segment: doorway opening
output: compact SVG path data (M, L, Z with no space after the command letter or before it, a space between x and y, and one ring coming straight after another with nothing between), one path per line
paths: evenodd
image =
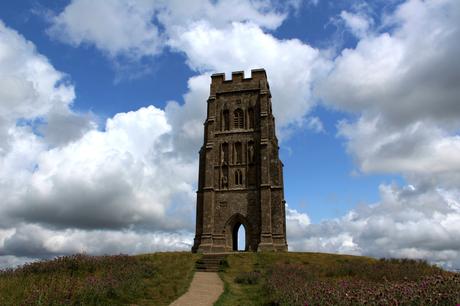
M233 251L246 251L248 250L247 243L247 231L244 225L240 223L236 223L234 227L233 232Z

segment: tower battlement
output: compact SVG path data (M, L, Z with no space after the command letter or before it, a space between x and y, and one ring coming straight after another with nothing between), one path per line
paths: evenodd
M211 76L212 81L211 84L211 97L217 93L225 92L229 92L237 90L268 90L269 88L267 80L267 75L265 69L251 69L251 77L245 78L244 71L238 71L232 72L232 76L231 79L225 79L225 73L216 73Z
M244 77L244 71L238 71L232 72L232 77L230 80L226 80L225 77L225 73L216 73L211 75L212 80L212 84L221 84L225 82L227 83L234 82L238 82L256 80L264 79L264 80L268 79L264 68L260 69L252 69L251 72L251 76L247 78Z

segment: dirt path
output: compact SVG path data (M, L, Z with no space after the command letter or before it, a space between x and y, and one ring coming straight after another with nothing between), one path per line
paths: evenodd
M222 281L218 275L218 273L212 272L195 272L192 282L188 291L183 295L171 304L170 306L212 306L217 300L224 290L224 286Z

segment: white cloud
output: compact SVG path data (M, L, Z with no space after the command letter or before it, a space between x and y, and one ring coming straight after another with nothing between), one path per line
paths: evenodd
M124 56L135 59L148 55L154 55L160 52L162 47L162 40L157 27L152 22L152 20L155 9L154 1L131 1L127 0L117 1L112 0L104 1L77 0L71 2L61 13L51 19L52 25L48 31L51 36L75 46L83 44L92 44L97 48L106 53L111 57Z
M204 75L194 76L188 80L188 91L184 96L184 104L182 105L174 101L169 101L165 109L166 116L168 121L171 125L173 135L172 140L175 151L187 160L196 161L197 157L197 153L203 141L203 125L206 115L206 110L207 106L206 101L209 95L210 74L202 74Z
M284 128L294 123L300 124L304 116L315 103L310 94L313 79L327 68L328 64L323 58L319 51L295 39L285 40L279 40L269 34L265 33L256 25L248 23L234 23L227 29L218 29L205 22L195 24L185 32L178 33L169 40L169 45L186 54L188 63L191 68L198 71L223 71L229 73L237 67L248 72L250 69L264 67L267 71L271 88L273 108L278 126Z
M318 118L320 117L312 116L310 117L308 117L305 119L306 127L311 130L317 133L325 132L325 130L322 121Z
M460 267L460 229L458 225L460 221L460 207L458 202L452 201L452 194L448 191L440 189L418 189L411 187L401 189L396 186L382 185L380 189L381 199L379 203L369 206L362 206L355 209L342 218L311 225L303 232L304 236L290 241L290 245L298 249L314 251L335 252L358 254L379 257L398 257L421 258L443 265L448 268Z
M8 183L0 185L2 195L0 227L6 228L6 237L1 238L0 254L6 256L41 257L85 251L91 254L114 253L132 253L189 248L190 238L192 232L195 194L193 185L196 179L197 162L184 162L173 153L170 144L162 138L172 130L163 111L151 106L134 112L120 113L107 121L105 132L94 129L87 132L78 140L57 148L51 149L41 146L35 136L28 131L18 135L16 139L20 143L14 145L4 161L9 167L0 172L0 181ZM36 142L36 150L25 150L28 154L20 154L22 148L32 148ZM11 156L20 159L17 163L7 159Z
M457 199L459 194L460 146L459 128L460 62L457 58L460 50L460 4L456 1L423 1L411 0L399 5L395 12L385 17L385 23L380 27L387 32L361 34L356 48L343 50L336 59L327 77L319 81L315 91L327 105L357 114L357 120L342 121L338 125L339 135L345 138L348 152L354 157L361 171L365 173L394 173L403 175L411 185L402 189L395 186L381 185L381 200L375 205L356 208L342 218L311 225L305 232L305 238L298 248L379 256L422 258L451 267L459 267L460 249L458 226L460 215ZM369 27L364 24L354 26L363 30Z
M356 37L360 38L365 37L368 33L373 23L373 20L369 17L362 14L357 14L345 11L341 11L340 17L344 20L345 24Z
M307 113L316 102L311 88L329 106L358 114L358 120L340 122L339 130L362 172L391 172L403 174L414 185L403 189L382 185L381 199L376 205L359 207L340 219L311 224L307 214L287 208L287 221L290 249L351 253L378 256L399 256L420 257L453 266L460 266L458 189L459 177L459 98L460 5L454 1L407 1L385 19L384 33L369 31L373 21L362 15L343 12L341 17L360 40L355 48L345 50L331 63L321 52L296 39L280 40L262 29L277 29L286 16L265 1L200 2L195 8L176 2L109 2L96 5L94 12L104 12L107 19L93 18L91 23L81 25L78 21L94 6L87 1L75 0L54 19L50 34L73 45L90 44L113 57L124 56L135 58L157 54L164 45L185 54L189 67L203 74L189 79L189 91L184 97L184 105L171 101L164 110L148 107L109 118L105 132L68 110L74 95L72 86L22 37L2 25L0 33L0 76L8 87L0 87L0 134L5 135L0 151L0 186L8 205L1 205L0 261L11 262L14 253L28 258L34 254L50 255L80 251L100 253L151 251L162 247L180 249L190 242L193 219L194 186L196 179L196 152L200 143L210 73L264 67L268 71L278 125L284 128L306 124L317 130L321 125ZM28 126L16 126L15 120L22 117L31 120L42 117L52 127L56 108L63 114L77 116L76 128L64 136L51 134L42 138L35 135ZM166 28L160 35L153 16ZM129 240L126 248L119 249L119 239ZM237 15L227 14L229 2Z
M457 175L460 165L459 121L460 107L458 100L460 93L460 63L457 59L460 48L460 4L456 1L427 1L423 2L413 0L400 5L393 14L386 16L385 25L393 30L384 33L370 35L361 39L355 49L345 49L335 61L334 67L326 78L320 82L316 90L326 103L334 107L360 114L359 120L339 123L340 134L346 138L348 150L356 159L363 172L386 172L401 173L409 177L417 177L417 181L434 175L440 185L458 187Z
M137 60L145 56L150 56L160 53L164 46L164 36L178 27L186 27L195 22L202 20L206 20L216 26L223 26L233 21L251 21L263 27L271 29L277 28L285 18L285 14L272 8L271 1L259 0L254 1L242 0L218 1L202 0L187 2L177 0L169 1L158 1L148 0L144 1L112 0L96 2L88 0L73 0L62 12L50 18L51 25L48 31L49 35L63 42L76 46L85 45L93 45L111 58L126 57L132 60ZM166 33L160 34L159 25L165 28Z
M34 45L27 41L16 32L7 28L0 20L0 143L0 156L5 153L11 141L10 137L11 133L10 128L16 124L16 120L21 119L29 120L46 115L50 111L59 109L62 110L67 110L74 98L74 87L68 83L64 74L54 69L46 58L37 53Z
M303 238L303 235L308 228L309 225L311 224L310 219L307 214L298 211L290 208L286 204L286 225L287 235L288 241L290 245L290 249L292 249L292 242L296 241Z
M206 21L214 27L219 29L225 27L233 22L250 22L267 29L275 29L279 27L287 16L287 11L291 5L295 7L295 2L287 3L280 5L276 8L273 1L267 0L233 0L217 1L201 0L185 2L180 0L173 0L171 1L163 1L163 5L158 14L159 21L165 26L168 33L175 31L183 32L190 26L198 22Z
M457 1L409 1L399 7L395 13L387 17L387 24L392 26L393 31L372 35L361 39L355 49L345 49L335 61L334 67L329 75L318 87L317 92L327 103L344 110L360 112L366 111L371 114L381 113L394 124L404 124L419 120L433 120L444 126L455 121L460 113L460 107L458 102L459 90L458 83L460 62L456 60L460 45L460 31L459 27L460 7Z
M147 253L155 251L162 251L173 250L186 251L190 250L193 237L191 233L187 232L178 232L174 233L166 232L144 232L124 231L88 230L68 229L59 231L48 229L37 225L26 224L18 226L12 234L0 244L0 268L15 266L39 258L48 258L59 255L69 255L84 252L95 255L116 254L132 254ZM15 254L15 256L11 255L3 255L6 254Z
M167 142L162 141L162 136L170 132L170 127L162 111L151 106L134 112L116 114L114 118L108 119L105 131L92 130L85 133L83 137L63 147L40 152L35 161L37 166L26 181L20 182L28 187L26 192L21 196L9 201L7 190L4 203L8 216L31 222L46 223L55 226L85 228L126 228L137 224L158 229L192 228L187 219L174 218L174 222L164 219L173 196L184 195L188 203L193 203L193 191L192 184L195 179L195 164L182 164L179 159L169 156L172 149ZM192 207L184 208L190 214Z
M159 34L154 35L144 30L148 25L157 29L156 22L165 30L160 36L165 39L160 44L170 47L175 51L185 53L189 65L193 70L203 73L242 70L248 71L253 68L266 68L271 81L275 115L277 115L277 123L284 128L295 122L299 124L306 113L314 103L310 93L311 83L317 73L322 72L327 64L318 51L295 39L280 41L262 29L277 29L285 19L290 9L299 7L299 1L292 1L281 4L266 0L249 1L245 0L216 1L202 0L184 3L183 1L146 1L142 2L118 1L109 1L94 6L92 2L85 0L74 0L58 15L52 20L53 24L49 31L51 35L76 45L86 42L111 55L130 55L132 49L141 56L153 54L142 42L144 37L153 43ZM107 18L93 18L91 23L78 22L88 14L96 14ZM195 121L188 123L198 127ZM196 104L198 109L204 109Z
M434 184L458 188L460 181L458 174L460 170L460 135L451 135L437 125L425 123L418 121L403 127L397 127L393 126L380 117L368 118L365 114L356 122L343 122L339 125L340 135L347 139L349 152L356 158L362 171L367 173L372 172L378 172L403 173L417 182L434 179Z
M194 190L197 168L197 160L184 160L185 154L175 154L173 147L176 137L165 112L153 106L145 107L135 111L118 114L107 120L104 129L99 128L90 116L77 114L70 109L74 96L73 86L66 81L65 75L55 70L44 56L37 53L33 45L17 33L0 23L0 75L5 81L0 91L0 113L2 138L0 156L0 193L2 197L0 204L0 265L18 264L35 258L83 251L96 254L121 252L132 253L171 249L188 249L191 241L195 195ZM34 132L36 127L45 134L41 137ZM26 120L24 124L16 124L19 119Z

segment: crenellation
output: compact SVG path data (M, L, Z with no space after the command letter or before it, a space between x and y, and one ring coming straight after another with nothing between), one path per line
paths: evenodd
M244 78L244 71L235 71L237 72L232 72L232 77L231 81L235 83L236 82L242 82Z
M267 81L267 77L266 73L264 69L252 69L250 77L246 78L245 77L244 71L236 71L231 73L231 79L226 79L224 73L216 73L211 76L212 81L211 84L211 96L215 96L216 94L229 93L240 91L260 91L266 94L269 90L269 86Z

